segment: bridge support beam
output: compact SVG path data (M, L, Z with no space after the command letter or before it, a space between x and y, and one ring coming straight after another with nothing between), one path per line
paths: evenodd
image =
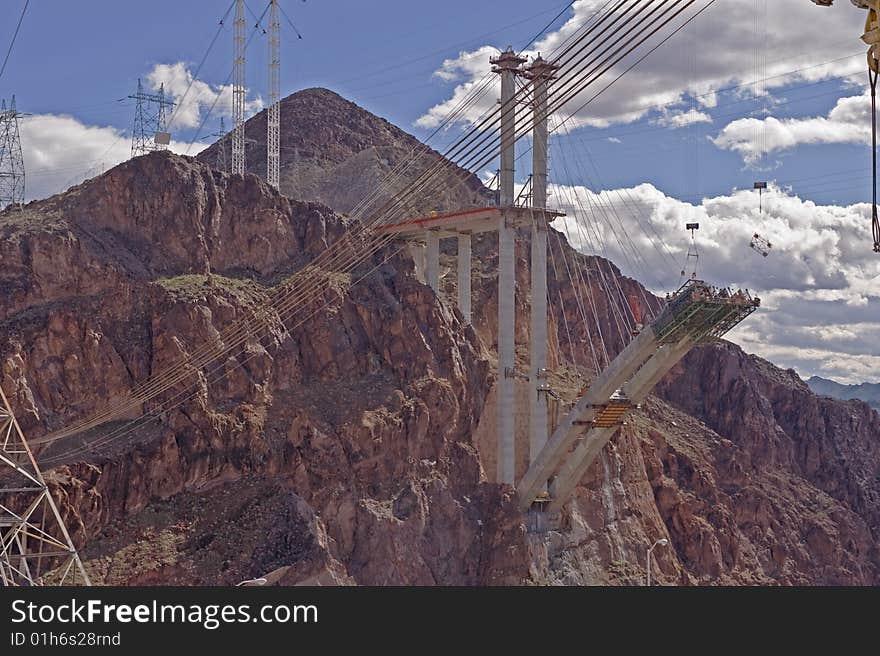
M466 324L471 324L472 320L471 303L471 278L472 256L472 241L471 234L467 233L460 233L458 236L457 277L457 288L458 306Z
M514 187L516 104L514 100L516 88L516 76L524 59L509 49L491 60L494 65L493 71L501 75L500 141L500 203L503 209L499 220L498 275L498 406L497 429L498 448L497 469L497 482L515 486L515 422L514 415L515 393L515 237L512 217L508 216L507 208L515 204Z
M593 420L599 408L635 373L637 369L651 357L658 347L652 328L647 326L611 363L593 382L587 392L562 421L530 467L518 486L518 503L521 510L526 511L546 485L549 479L558 468L579 436L583 433L585 424Z
M439 294L439 248L440 238L436 231L426 231L425 240L426 245L425 252L425 272L426 284L430 286L436 294Z
M562 466L552 482L551 491L552 499L547 507L547 512L556 512L562 508L590 466L607 443L620 428L620 424L612 427L596 428L589 430ZM685 356L693 346L693 341L685 340L679 344L662 346L639 370L621 390L624 396L634 404L643 402L651 390L670 369Z

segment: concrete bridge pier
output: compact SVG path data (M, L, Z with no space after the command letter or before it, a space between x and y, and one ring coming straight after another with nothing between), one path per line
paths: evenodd
M493 71L501 75L500 166L500 203L502 210L498 226L499 243L498 254L498 412L497 426L498 446L498 463L497 482L515 486L515 422L514 418L515 384L515 235L512 217L507 210L515 204L514 183L516 116L516 77L524 60L509 47L501 55L492 59Z

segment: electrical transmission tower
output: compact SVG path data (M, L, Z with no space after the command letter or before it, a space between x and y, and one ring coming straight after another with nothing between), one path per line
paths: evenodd
M154 94L144 92L140 78L138 81L137 94L128 96L136 101L135 117L132 132L132 143L131 156L133 157L157 150L165 150L170 142L170 134L167 129L166 109L173 107L174 103L165 97L164 84L161 85L158 92Z
M270 20L268 37L269 89L269 106L267 114L267 181L274 189L279 190L280 164L280 25L278 0L271 0L270 7Z
M219 171L228 172L228 167L227 154L226 154L229 137L226 131L224 118L220 117L220 127L219 131L210 136L217 139L217 146L214 163L214 168Z
M234 124L232 136L232 173L245 174L245 143L244 126L245 104L245 4L244 0L236 0L236 6L233 35L234 56L233 69L233 116Z
M0 104L0 210L11 204L23 204L25 195L25 171L19 132L18 119L24 115L16 111L15 99L13 95L8 110L4 99Z
M44 584L63 585L83 584L90 585L90 581L35 459L15 418L6 396L0 388L0 582L4 586L31 586Z

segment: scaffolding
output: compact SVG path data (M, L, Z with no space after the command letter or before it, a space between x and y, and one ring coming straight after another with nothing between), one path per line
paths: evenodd
M700 280L688 280L671 297L663 310L653 324L654 332L659 343L675 343L685 338L698 342L705 339L721 337L757 309L760 305L760 299L752 298L748 291L713 287Z

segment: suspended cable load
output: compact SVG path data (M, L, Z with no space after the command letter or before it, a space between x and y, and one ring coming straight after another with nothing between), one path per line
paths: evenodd
M768 189L768 183L765 181L760 181L758 182L754 182L753 189L757 190L759 194L759 214L763 214L763 204L762 200L763 192Z
M757 233L755 233L750 242L750 248L761 255L766 258L770 253L772 249L772 245L770 241Z
M877 176L877 85L880 74L880 32L880 0L851 0L852 4L868 12L863 33L861 38L869 47L867 54L868 75L871 100L872 162L872 205L871 228L874 252L880 253L880 217L878 213ZM822 6L829 6L833 5L833 0L811 0L816 4Z
M682 278L688 277L693 280L696 280L699 261L699 254L695 238L696 231L699 230L699 223L687 223L686 228L691 234L691 241L689 244L684 267L681 272ZM687 273L690 269L690 274Z

